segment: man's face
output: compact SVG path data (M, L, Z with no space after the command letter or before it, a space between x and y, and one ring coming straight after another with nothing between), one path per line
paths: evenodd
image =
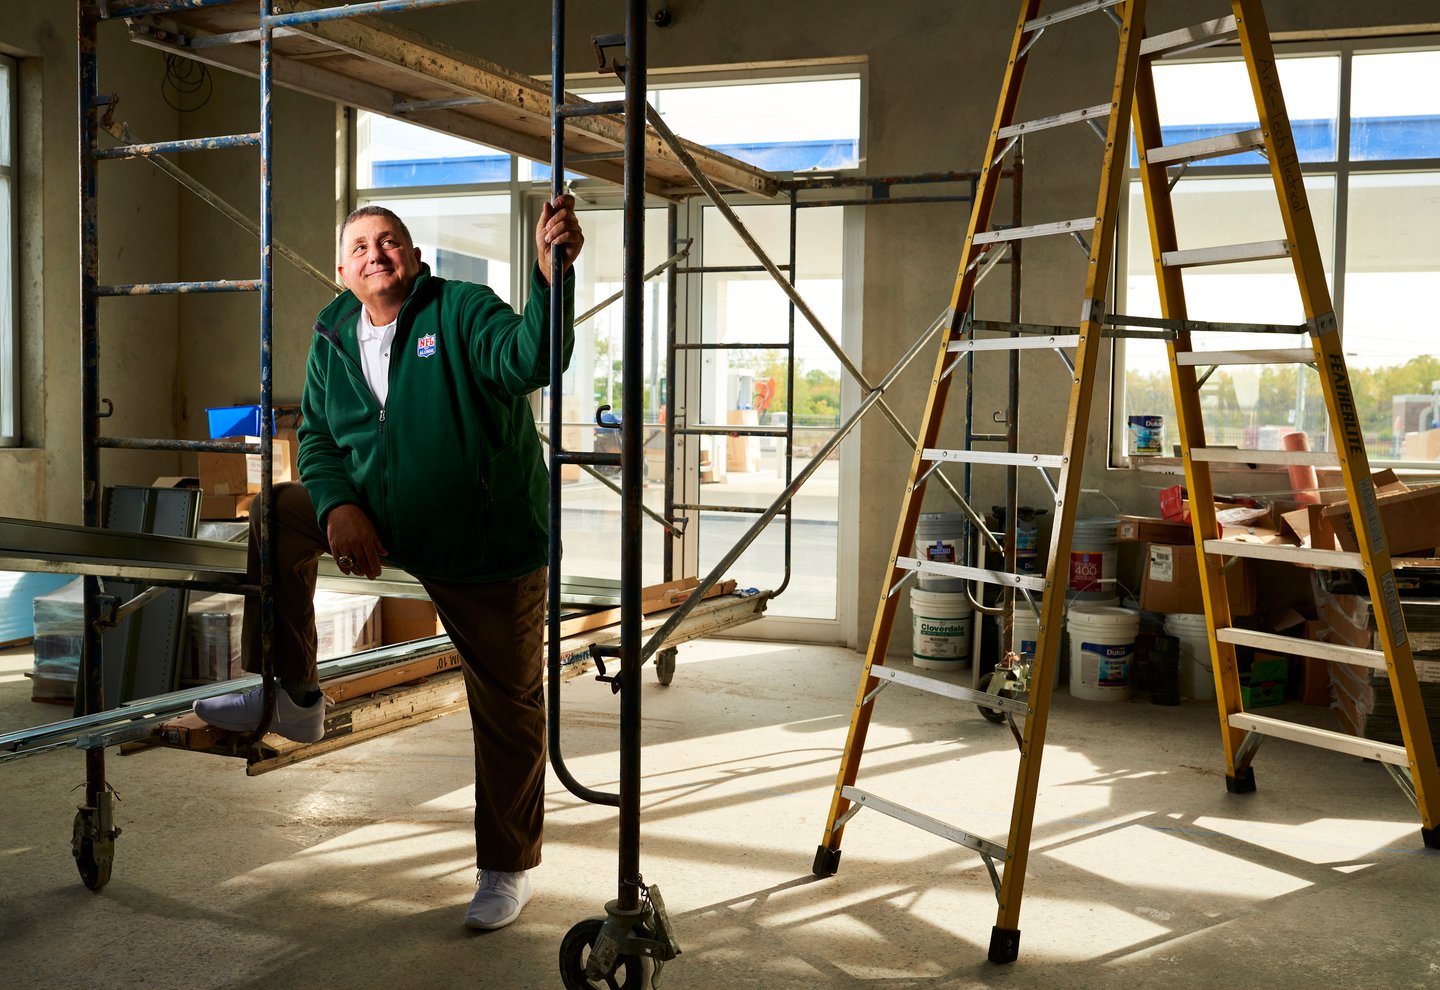
M403 301L420 269L420 250L412 246L391 220L382 216L363 216L348 225L344 230L342 256L338 271L342 282L368 309L374 304L397 304Z

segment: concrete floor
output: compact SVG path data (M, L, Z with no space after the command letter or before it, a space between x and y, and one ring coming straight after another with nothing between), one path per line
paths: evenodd
M1396 988L1440 985L1440 930L1435 926L1440 854L1422 851L1416 813L1378 765L1269 740L1257 760L1258 793L1227 796L1213 707L1083 702L1061 693L1053 709L1024 902L1020 961L1004 968L985 961L996 900L977 855L869 811L849 823L839 874L821 882L810 875L843 744L860 657L840 649L712 640L683 647L672 688L646 678L642 870L664 890L684 953L663 972L668 988L1215 987ZM616 815L578 801L553 780L549 789L546 851L535 898L518 923L497 933L471 934L459 922L473 887L468 721L455 715L254 779L235 761L165 750L109 759L123 828L112 883L97 896L80 885L69 852L69 830L83 769L78 753L47 754L0 766L0 988L29 988L556 987L561 936L614 895ZM893 687L880 698L860 785L1004 844L1017 761L1008 731L951 702ZM616 701L608 687L586 679L567 684L563 746L575 775L591 786L614 786ZM29 656L14 649L0 654L6 726L23 716L15 683Z

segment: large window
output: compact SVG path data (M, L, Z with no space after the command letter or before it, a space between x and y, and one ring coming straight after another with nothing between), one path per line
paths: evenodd
M1437 355L1434 302L1440 289L1440 54L1434 44L1382 51L1369 45L1283 54L1279 73L1300 156L1324 265L1342 330L1343 344L1371 460L1403 462L1434 460L1425 432L1440 426L1440 359ZM1207 442L1263 449L1279 449L1283 434L1301 429L1313 450L1334 449L1318 379L1306 366L1224 366L1209 377L1201 392ZM1192 248L1284 238L1279 213L1264 160L1254 153L1194 163L1173 189L1179 246ZM1243 61L1233 58L1156 66L1156 89L1166 145L1258 125ZM1300 324L1304 317L1290 261L1284 260L1189 269L1183 275L1188 312L1192 319ZM1173 402L1163 345L1131 340L1123 345L1123 398L1117 423L1122 429L1128 416L1158 414L1173 424ZM1158 297L1138 173L1129 192L1121 309L1131 315L1159 315ZM1210 335L1196 340L1197 348L1234 349L1284 346L1269 335Z
M3 255L0 259L0 446L15 445L19 440L17 311L17 268L18 264L16 134L16 62L0 55L0 243L3 247Z
M390 206L407 221L425 258L439 275L484 282L517 303L527 290L534 218L549 189L549 166L377 115L360 112L355 132L356 200ZM714 209L695 198L677 211L678 237L695 239L686 265L751 266L751 271L681 276L676 305L680 342L725 343L726 349L680 351L676 386L687 425L784 425L788 380L780 353L742 345L786 340L789 302ZM739 83L713 76L683 84L652 76L651 102L679 135L775 172L855 168L861 159L859 78L816 77ZM621 390L627 370L642 375L646 443L644 504L658 514L664 510L666 393L667 282L662 278L648 282L645 295L645 353L640 368L626 369L620 360L622 310L614 304L578 325L576 350L563 384L564 422L550 425L548 400L540 404L540 429L560 433L568 449L602 449L615 443L616 433L596 427L596 410L604 404L624 416ZM767 614L836 623L840 618L840 460L826 462L796 503L792 578ZM785 439L721 435L681 437L695 465L676 474L676 502L716 506L765 507L784 488ZM604 482L574 466L564 468L562 530L566 575L618 579L619 498ZM582 313L621 290L622 241L618 189L575 176L587 245L576 265L576 310ZM840 364L798 318L793 472L840 422ZM841 333L843 236L841 209L801 210L798 231L799 288L836 336ZM754 513L690 509L685 546L676 548L675 574L705 573L753 522ZM783 579L783 523L775 523L731 570L742 586L776 588ZM779 265L789 261L788 207L737 204L747 224ZM647 519L643 527L643 573L646 584L663 581L664 531ZM646 213L646 267L667 257L667 212L659 201ZM617 99L619 94L599 88L584 93L594 100Z

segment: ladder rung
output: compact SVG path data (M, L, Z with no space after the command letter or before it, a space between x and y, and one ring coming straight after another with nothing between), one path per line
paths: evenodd
M1022 29L1024 33L1047 27L1051 24L1101 11L1117 5L1124 0L1087 0L1087 1L1051 14L1037 17L1025 22Z
M870 793L851 786L844 786L841 790L841 797L863 807L872 809L895 819L920 828L935 835L976 851L994 860L1005 861L1006 851L1004 847L964 831L932 817L878 797Z
M1162 253L1162 266L1167 267L1190 267L1277 259L1290 256L1290 243L1284 240L1265 241L1168 252Z
M1263 133L1258 127L1244 131L1199 139L1178 144L1148 149L1146 157L1149 164L1169 164L1190 162L1252 151L1264 147Z
M1243 365L1254 364L1313 364L1316 360L1313 350L1309 348L1233 351L1202 351L1180 352L1176 353L1176 364L1184 366Z
M1096 217L1085 217L1072 220L1058 221L1042 224L981 232L974 235L973 244L1004 242L1039 236L1065 235L1094 229L1096 225Z
M1074 348L1079 346L1079 334L1069 334L1044 337L1029 337L964 339L952 341L946 346L949 351L960 353L971 351L1006 351L1028 349Z
M905 686L961 701L984 705L990 708L1004 710L1018 715L1027 716L1031 713L1031 708L1026 702L996 695L887 666L873 665L868 669L871 676Z
M1083 122L1110 115L1112 105L1105 103L1097 105L1003 127L997 133L998 139L1004 140L1010 137L1079 122Z
M1216 447L1196 447L1189 450L1192 460L1223 463L1248 464L1307 465L1321 467L1336 467L1339 462L1336 454L1328 451L1300 451L1243 449Z
M1239 35L1235 17L1230 15L1197 25L1160 34L1144 39L1141 44L1141 56L1153 56L1159 58L1181 54L1233 40Z
M1306 564L1319 567L1363 569L1362 555L1356 552L1328 550L1278 544L1265 544L1220 540L1206 540L1203 547L1207 553L1219 555L1283 561Z
M925 448L922 453L922 459L931 462L940 461L1038 467L1061 468L1069 461L1064 455L1054 454L1037 454L1021 452L993 451L981 451L961 449Z
M1360 648L1339 644L1302 639L1271 633L1229 627L1216 629L1216 638L1220 641L1259 648L1275 652L1350 663L1374 669L1385 669L1386 661L1384 653L1378 650Z
M1241 712L1229 715L1228 723L1231 727L1334 751L1390 764L1408 766L1409 762L1407 751L1403 746L1384 743L1349 734L1292 723L1278 719Z
M1009 572L988 570L971 566L924 560L911 557L896 557L895 567L949 577L959 577L1007 587L1027 588L1033 591L1044 591L1045 577L1038 575L1023 575Z

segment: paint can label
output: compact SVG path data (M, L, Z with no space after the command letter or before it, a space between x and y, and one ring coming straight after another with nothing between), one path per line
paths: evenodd
M1104 687L1126 687L1129 683L1130 665L1134 650L1134 642L1118 644L1101 644L1081 642L1082 674L1087 686Z
M1102 589L1101 581L1104 576L1105 562L1105 555L1103 551L1079 551L1070 553L1069 579L1068 586L1069 590L1078 592L1097 591Z
M1163 416L1149 415L1135 415L1127 417L1130 455L1135 456L1151 456L1163 454L1164 428Z

